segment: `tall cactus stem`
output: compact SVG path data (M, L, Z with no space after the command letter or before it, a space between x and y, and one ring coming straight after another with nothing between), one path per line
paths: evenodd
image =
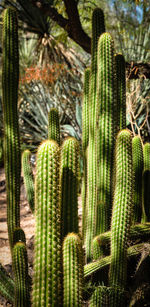
M134 181L134 187L133 192L134 190L133 203L133 223L136 223L141 221L142 211L142 182L143 164L143 148L141 139L139 136L135 136L132 140L132 145L133 163Z
M86 222L86 230L84 238L86 251L86 255L87 261L91 259L92 254L91 253L91 248L92 240L94 236L95 226L94 222L95 218L96 210L97 197L96 188L96 183L97 177L96 172L97 168L96 161L96 112L97 90L96 91L97 86L97 49L99 36L105 31L104 16L102 9L97 8L93 11L92 20L92 32L91 51L92 55L91 64L90 85L89 100L89 115L90 113L89 122L89 146L88 153L89 151L88 160L88 188L87 199Z
M7 203L7 217L8 231L10 246L12 249L13 241L13 232L14 228L20 226L20 214L19 210L20 194L20 176L21 168L20 145L19 135L18 114L17 108L18 92L19 70L18 38L18 31L17 14L15 10L11 8L7 8L4 12L3 19L3 44L2 67L2 98L4 125L4 162L6 177Z
M114 196L113 211L112 215L111 236L111 253L110 276L110 285L113 287L118 287L124 289L126 285L127 261L127 242L129 235L130 227L131 223L132 205L132 196L133 192L132 181L133 175L132 152L132 140L131 133L127 130L123 130L117 135L116 150L116 183Z
M48 116L48 139L52 139L55 140L60 146L60 130L59 115L58 110L55 108L51 108L53 109L50 109Z
M31 163L30 158L31 160L31 152L29 150L25 150L22 154L22 166L24 182L26 191L27 198L30 208L32 212L33 214L34 212L34 178Z
M19 242L15 244L13 248L13 267L15 282L15 301L14 306L17 307L29 307L31 306L29 290L29 284L28 269L28 265L27 252L25 244L23 242Z
M82 234L84 238L85 224L85 218L87 195L88 192L87 187L87 158L88 152L89 134L89 94L90 74L90 68L88 68L85 70L84 77L84 87L83 92L82 111L82 143L83 163L83 170L82 189Z
M61 238L60 208L60 175L59 171L60 163L60 152L58 144L53 140L47 140L42 143L38 149L37 156L37 167L35 181L35 217L36 221L35 238L35 256L34 267L33 290L32 297L33 307L62 306L62 261Z
M116 74L117 89L116 93L117 103L117 113L118 117L117 122L117 129L118 131L126 128L126 79L125 64L125 60L123 55L121 54L116 54L115 56Z
M150 143L145 143L143 147L144 166L144 168L142 178L142 223L150 221Z
M74 233L70 233L65 237L63 245L63 263L64 289L64 293L63 306L66 307L79 307L83 306L83 296L82 298L83 292L83 255L82 244L80 239L78 235Z
M62 146L61 153L61 168L60 166L61 172L61 200L62 222L62 232L64 238L69 232L73 232L78 233L78 201L79 179L79 145L78 141L74 138L72 137L68 137L64 142Z

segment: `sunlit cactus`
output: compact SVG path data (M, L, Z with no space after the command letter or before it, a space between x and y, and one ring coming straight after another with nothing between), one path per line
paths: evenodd
M7 202L7 218L9 241L12 249L13 243L13 232L14 228L20 226L20 214L19 210L20 194L20 176L21 168L20 145L19 135L18 114L17 108L18 94L19 70L18 38L18 28L17 15L16 11L12 8L8 8L4 11L3 20L3 39L2 72L2 104L3 108L4 128L4 162L6 178Z
M59 115L58 110L55 108L51 108L53 109L50 109L48 116L48 139L52 139L55 140L60 146L60 130Z

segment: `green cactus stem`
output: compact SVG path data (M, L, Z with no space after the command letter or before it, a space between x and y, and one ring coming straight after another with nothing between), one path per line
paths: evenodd
M66 236L69 232L73 232L78 233L78 201L79 179L79 145L78 141L74 138L72 137L68 137L64 142L61 149L61 168L60 166L61 172L61 199L62 221L62 231L63 237Z
M49 112L48 117L48 139L52 139L55 140L60 146L60 130L59 115L58 110L56 108L52 108Z
M96 236L93 240L93 259L95 260L99 258L100 256L105 255L109 253L110 247L111 231L109 231ZM129 240L132 241L137 240L141 241L145 241L149 240L150 236L150 223L147 223L143 224L136 224L131 226L129 234Z
M18 35L17 14L15 10L11 8L7 8L4 12L3 19L3 39L2 72L2 104L3 108L4 128L4 163L6 178L7 202L7 217L8 231L10 246L12 249L13 241L13 231L15 227L19 227L20 223L20 213L19 209L20 195L20 179L21 165L20 148L19 131L17 107L18 93L19 69L18 41Z
M134 188L133 207L133 221L134 223L139 222L141 221L142 211L142 182L143 164L143 148L141 139L139 136L135 136L132 140L132 145L133 163L134 181Z
M97 89L97 49L99 36L105 31L104 16L102 9L97 8L93 11L92 20L92 32L91 51L92 55L91 62L90 87L89 94L89 115L90 113L89 122L89 146L88 153L89 151L88 160L88 166L87 164L88 172L88 190L87 197L86 220L86 229L84 238L86 251L86 255L87 261L91 259L91 246L92 240L95 234L95 227L94 223L96 211L97 198L96 187L96 183L97 177L96 172L97 168L96 161L96 113Z
M31 163L30 161L31 157L31 152L29 150L25 150L22 154L22 166L24 182L26 191L27 198L30 208L32 212L33 214L34 212L34 178Z
M116 108L116 83L115 76L114 53L114 43L112 38L109 33L105 33L100 36L98 44L98 75L97 79L98 79L97 99L99 103L97 105L98 123L97 136L97 158L98 178L97 183L98 203L101 203L106 208L103 211L104 216L100 216L101 220L99 223L104 231L108 230L110 226L110 220L112 208L112 199L113 187L112 180L114 156L114 146L116 131L116 114L115 116Z
M116 93L117 103L117 111L118 117L117 122L118 128L117 126L117 131L121 130L126 128L126 81L125 64L125 60L123 55L121 54L116 54L115 57L116 73L117 89Z
M82 189L82 235L84 238L85 224L85 217L87 198L87 192L88 194L87 185L87 157L88 151L89 133L89 93L90 73L90 68L88 68L85 70L84 77L84 87L83 92L82 111L82 143L83 163L83 170Z
M142 178L142 223L150 221L150 143L145 143L147 144L144 144L143 148L144 164L144 168Z
M9 302L13 303L14 301L14 282L8 274L4 267L3 267L1 263L0 264L0 295L6 298Z
M13 234L13 245L17 244L16 243L21 241L22 242L25 244L26 244L26 239L25 234L22 228L18 227L19 228L15 228Z
M31 306L29 288L28 266L27 252L25 244L23 242L19 242L15 244L13 248L13 267L15 283L15 299L14 306L17 307L29 307Z
M126 285L127 259L127 241L129 237L130 226L131 224L132 202L133 189L132 182L133 175L132 154L132 140L131 133L127 130L123 130L117 135L116 150L116 183L114 195L113 211L112 215L111 236L111 253L110 276L110 286L114 287L118 287L123 290Z
M36 221L35 234L35 256L34 267L33 290L32 299L33 303L33 307L62 306L62 260L61 237L60 208L60 175L59 171L60 165L60 153L59 146L55 140L47 140L42 143L37 152L37 165L35 181L35 217Z
M86 278L93 274L94 274L100 270L107 268L110 265L111 261L111 255L110 255L92 262L88 264L84 265L84 277ZM134 245L128 248L127 251L127 258L135 257L136 256L141 254L144 248L145 244L146 243L140 243L135 245Z
M63 245L63 272L64 284L63 282L64 288L64 293L63 306L66 307L79 307L83 306L83 299L82 295L83 289L83 255L82 244L80 239L78 235L74 233L70 233L65 237Z

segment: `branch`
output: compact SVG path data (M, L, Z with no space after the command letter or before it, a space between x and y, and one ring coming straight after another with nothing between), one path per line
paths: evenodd
M141 63L143 62L136 63L132 62L130 63L126 62L126 75L128 79L137 79L141 78L146 79L150 79L150 63Z

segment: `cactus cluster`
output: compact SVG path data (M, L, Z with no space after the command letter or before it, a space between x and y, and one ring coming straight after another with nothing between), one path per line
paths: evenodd
M6 176L7 198L7 219L9 238L12 255L14 282L0 264L0 293L17 307L31 306L36 307L60 306L73 307L83 306L85 298L84 287L87 278L91 277L95 290L89 299L89 306L102 306L117 307L126 305L127 259L139 255L144 247L143 241L148 241L150 234L150 208L149 204L150 172L150 144L143 145L139 137L132 138L131 133L126 129L125 70L125 58L120 54L115 55L113 39L109 33L105 32L104 15L101 9L95 9L92 18L92 52L91 67L85 70L82 127L83 131L82 144L82 154L84 168L82 186L82 234L81 236L78 220L78 195L80 186L79 165L80 145L75 138L69 137L60 145L60 128L58 110L52 109L49 113L48 138L37 148L35 181L33 176L30 161L31 153L27 150L22 153L22 166L28 201L35 218L35 241L33 285L31 290L31 283L28 273L28 265L25 233L20 227L20 211L19 207L20 195L20 148L17 105L19 70L17 18L15 9L9 8L4 11L3 24L3 71L2 76L4 127L4 160ZM131 246L127 247L129 239ZM138 245L133 243L138 240ZM101 281L104 285L100 285Z

